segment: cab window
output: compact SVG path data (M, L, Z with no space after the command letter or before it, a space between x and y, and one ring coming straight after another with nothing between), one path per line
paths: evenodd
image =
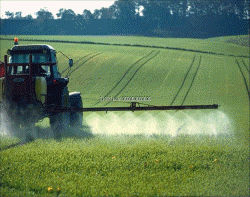
M39 53L34 53L36 54L32 54L32 62L35 63L42 63L49 62L49 54ZM29 63L29 54L13 54L11 59L12 63Z
M26 66L10 66L8 69L8 73L14 75L25 74L29 74L29 69L28 65ZM33 74L37 76L42 75L50 75L51 73L50 66L41 65L37 66L33 66ZM9 61L11 62L9 63L29 63L29 54L13 54ZM49 62L49 54L39 53L36 53L32 54L32 62L35 63L44 63Z

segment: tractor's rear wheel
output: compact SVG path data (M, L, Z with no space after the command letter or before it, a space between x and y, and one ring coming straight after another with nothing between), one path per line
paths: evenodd
M73 129L78 129L82 128L83 118L83 112L79 112L77 111L75 112L71 112L70 115L70 127L75 128ZM70 92L69 99L70 103L70 107L75 108L82 108L83 106L81 95L79 92L72 92L71 94Z
M70 122L70 117L69 112L64 112L62 113L53 113L50 117L50 124L54 134L54 136L56 139L60 139L65 131L69 128ZM69 94L68 89L69 88L65 87L62 92L61 99L61 107L69 107Z

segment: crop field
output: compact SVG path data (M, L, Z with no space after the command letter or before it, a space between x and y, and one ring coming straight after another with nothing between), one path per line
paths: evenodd
M1 182L1 193L6 196L156 196L249 196L249 100L250 96L249 77L250 72L249 63L249 47L245 44L247 36L205 39L179 39L114 36L101 37L67 36L18 36L20 44L48 44L56 49L59 68L62 75L70 78L69 88L70 92L81 91L84 107L121 106L129 106L131 102L127 98L138 97L151 99L139 101L141 106L146 105L196 105L219 104L219 110L202 110L138 112L107 112L84 113L84 123L91 128L92 135L82 139L66 137L58 142L52 138L38 139L22 146L11 147L18 139L3 135L0 142L1 166L0 172ZM8 49L13 46L13 36L0 36L0 62ZM45 133L50 131L48 118L36 125L38 130ZM63 53L74 60L74 66L69 70L68 61L59 51Z

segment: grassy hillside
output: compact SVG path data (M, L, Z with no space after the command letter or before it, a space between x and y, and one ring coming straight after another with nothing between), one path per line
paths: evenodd
M217 40L173 39L133 37L103 37L35 36L18 36L23 39L54 40L59 42L37 41L20 41L20 44L34 44L45 43L51 45L58 51L57 55L59 64L59 68L63 76L68 75L70 80L69 87L70 91L81 91L83 99L84 107L105 106L129 106L130 102L123 102L101 101L100 98L109 97L121 98L139 96L151 97L151 101L141 101L142 105L177 105L220 104L219 110L197 110L158 112L124 112L110 113L100 112L83 114L87 124L92 127L94 133L106 134L162 134L147 138L143 135L127 136L96 137L91 139L64 139L57 141L50 139L40 139L25 145L1 151L1 192L8 196L85 196L181 196L185 195L206 196L249 196L249 169L247 165L249 146L249 48L219 41L222 37ZM13 40L0 40L0 57L1 62L7 49L13 46ZM12 143L16 143L16 139L1 139L1 148L7 147ZM69 71L68 60L59 51L74 59L74 66ZM93 42L102 44L65 43L61 41ZM47 119L38 125L45 127L44 131L49 131ZM161 46L168 46L173 47L165 49ZM102 43L112 43L106 46Z
M125 36L25 36L16 36L21 40L36 40L43 41L43 40L59 42L85 43L97 44L126 45L143 46L154 47L152 46L159 47L165 47L179 49L207 52L230 55L239 56L245 56L249 57L249 52L247 51L245 46L236 46L232 44L224 42L222 43L217 41L230 40L226 37L221 37L209 39L201 39L179 38L165 38L147 37ZM0 36L0 38L13 40L14 36L10 36ZM235 40L235 43L238 39L238 37L233 37L229 39L231 40ZM242 39L244 39L248 36L238 36Z
M236 44L242 46L249 47L250 45L250 40L249 35L240 35L236 36L231 36L219 37L207 39L208 40L213 41L217 42L216 41Z

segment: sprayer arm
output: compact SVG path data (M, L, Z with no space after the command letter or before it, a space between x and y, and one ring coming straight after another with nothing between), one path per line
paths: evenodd
M219 105L218 104L210 105L195 105L177 106L154 106L138 107L137 108L136 103L132 103L131 106L127 107L105 107L87 108L73 108L69 107L59 108L52 108L47 111L52 112L76 112L74 111L83 112L87 112L108 111L145 111L164 110L179 110L198 109L218 109Z

